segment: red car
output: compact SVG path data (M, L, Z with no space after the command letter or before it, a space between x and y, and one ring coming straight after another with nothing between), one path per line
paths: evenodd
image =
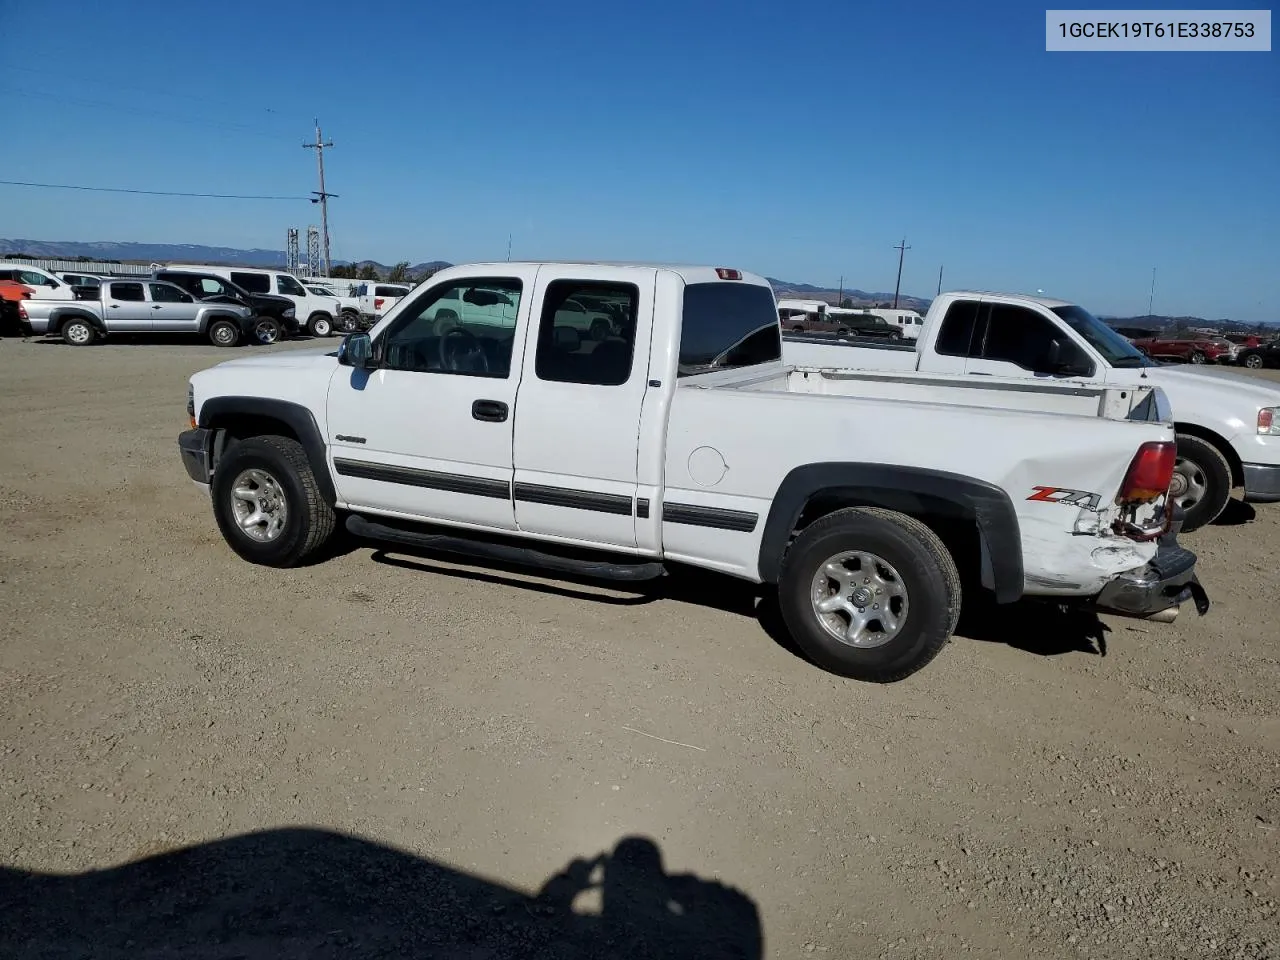
M1235 344L1242 350L1258 347L1262 346L1266 342L1261 336L1245 334L1225 334L1224 338Z
M1226 363L1233 362L1239 349L1229 341L1220 337L1205 335L1191 335L1185 337L1155 336L1132 340L1133 344L1153 358L1159 360L1180 360L1196 364L1211 363Z

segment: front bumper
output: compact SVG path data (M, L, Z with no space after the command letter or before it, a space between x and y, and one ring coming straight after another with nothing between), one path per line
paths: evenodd
M1208 611L1210 604L1207 594L1195 575L1196 554L1177 545L1176 533L1171 532L1161 539L1155 557L1144 567L1122 574L1103 588L1095 601L1095 606L1102 611L1124 616L1144 618L1175 609L1188 600L1192 600L1201 617Z
M1254 503L1280 502L1280 465L1258 464L1244 463L1243 467L1244 485L1244 501Z
M193 428L179 434L178 443L183 464L190 478L198 484L208 485L210 481L211 450L213 435L213 431L205 428Z

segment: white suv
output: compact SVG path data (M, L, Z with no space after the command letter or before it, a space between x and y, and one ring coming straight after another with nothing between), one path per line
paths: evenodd
M41 268L22 264L0 263L0 280L9 280L26 285L32 289L34 299L55 300L74 300L75 296L71 286L68 282Z
M211 265L169 264L165 269L184 270L194 269L226 279L251 293L280 295L290 298L297 304L295 312L300 324L313 336L324 337L332 335L336 318L340 315L340 303L335 297L318 295L307 290L295 276L287 272L268 269Z

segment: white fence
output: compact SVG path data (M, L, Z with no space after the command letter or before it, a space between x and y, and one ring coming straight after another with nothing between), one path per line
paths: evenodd
M139 264L80 260L25 258L0 258L0 264L28 266L35 266L54 273L69 272L93 275L116 276L149 276L153 267L149 264Z

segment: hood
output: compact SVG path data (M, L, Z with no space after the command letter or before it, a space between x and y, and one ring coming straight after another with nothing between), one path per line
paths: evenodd
M1149 378L1169 390L1198 389L1236 398L1242 401L1253 401L1262 406L1280 405L1280 384L1265 380L1255 376L1220 367L1188 364L1184 365L1147 368ZM1170 397L1176 408L1177 402L1175 396Z
M223 362L210 369L269 368L294 370L337 366L336 346L326 345L240 358Z

